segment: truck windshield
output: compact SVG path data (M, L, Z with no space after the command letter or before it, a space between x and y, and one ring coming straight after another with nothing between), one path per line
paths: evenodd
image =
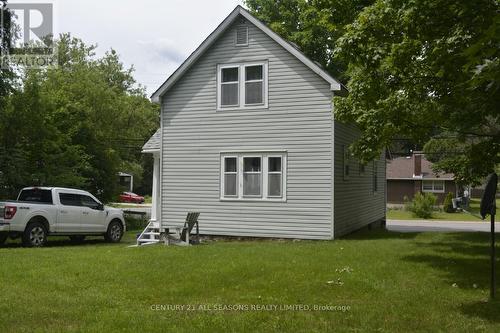
M29 189L25 190L22 190L19 195L18 200L18 201L29 202L35 202L40 203L51 204L53 203L52 199L52 195L50 190L34 189Z

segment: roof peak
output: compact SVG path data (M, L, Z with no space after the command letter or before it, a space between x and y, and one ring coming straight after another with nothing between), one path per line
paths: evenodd
M247 10L238 4L235 8L218 26L198 47L174 72L152 95L151 98L154 102L159 102L161 96L167 92L183 75L226 30L235 20L240 15L241 15L293 55L313 71L329 83L332 91L339 91L346 93L347 89L320 66L287 41L274 32L261 21L254 16Z

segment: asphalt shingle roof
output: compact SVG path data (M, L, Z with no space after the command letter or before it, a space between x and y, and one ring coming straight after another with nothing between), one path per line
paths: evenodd
M161 136L160 133L160 129L158 129L155 133L146 143L143 147L142 149L143 151L160 150L160 140Z
M387 165L386 174L387 179L412 179L414 174L414 155L413 156L395 158L387 161ZM422 155L421 163L422 163L421 167L423 179L428 178L432 179L439 178L445 180L454 180L454 174L442 173L435 173L432 169L432 163L426 159L424 155Z

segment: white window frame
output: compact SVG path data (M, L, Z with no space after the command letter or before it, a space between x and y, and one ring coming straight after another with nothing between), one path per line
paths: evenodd
M238 183L239 185L239 165L238 160L239 162L238 156L234 155L227 155L222 158L222 167L221 171L222 177L222 181L223 185L224 185L225 179L225 175L228 174L235 174L236 176L236 195L226 195L225 192L225 185L221 189L222 196L226 197L227 198L238 198L239 194L239 188ZM225 167L225 160L229 158L236 158L236 172L226 172Z
M266 151L262 152L220 152L220 201L265 201L286 202L287 153L284 151ZM244 196L243 189L243 178L244 170L243 159L247 157L261 157L261 193L259 196L249 195ZM225 159L228 157L237 157L237 177L238 181L237 190L237 196L226 196L224 192L225 186ZM281 157L281 196L270 196L268 187L269 181L269 164L268 162L270 157ZM276 174L279 172L273 172L270 174Z
M239 110L250 109L268 109L268 61L256 61L254 62L237 63L227 64L221 64L217 65L217 111L223 111ZM245 104L246 96L245 92L246 84L246 72L245 68L253 66L263 66L263 76L262 80L254 80L248 81L249 83L254 82L263 82L263 102L254 104ZM221 104L222 98L222 69L229 68L235 68L239 68L238 93L238 105L232 105L224 106Z
M422 192L433 193L445 193L445 181L443 180L422 180ZM442 189L440 190L436 190L435 185L436 182L442 183ZM431 183L432 185L432 189L424 189L424 183Z

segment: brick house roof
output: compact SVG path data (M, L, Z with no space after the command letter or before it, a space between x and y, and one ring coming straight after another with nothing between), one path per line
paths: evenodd
M454 180L454 175L449 173L435 173L432 169L433 162L428 161L425 157L425 155L421 155L421 165L422 177L414 177L415 159L415 155L405 157L400 157L387 161L386 174L386 179L417 179L415 180L424 179L433 179L450 180Z

